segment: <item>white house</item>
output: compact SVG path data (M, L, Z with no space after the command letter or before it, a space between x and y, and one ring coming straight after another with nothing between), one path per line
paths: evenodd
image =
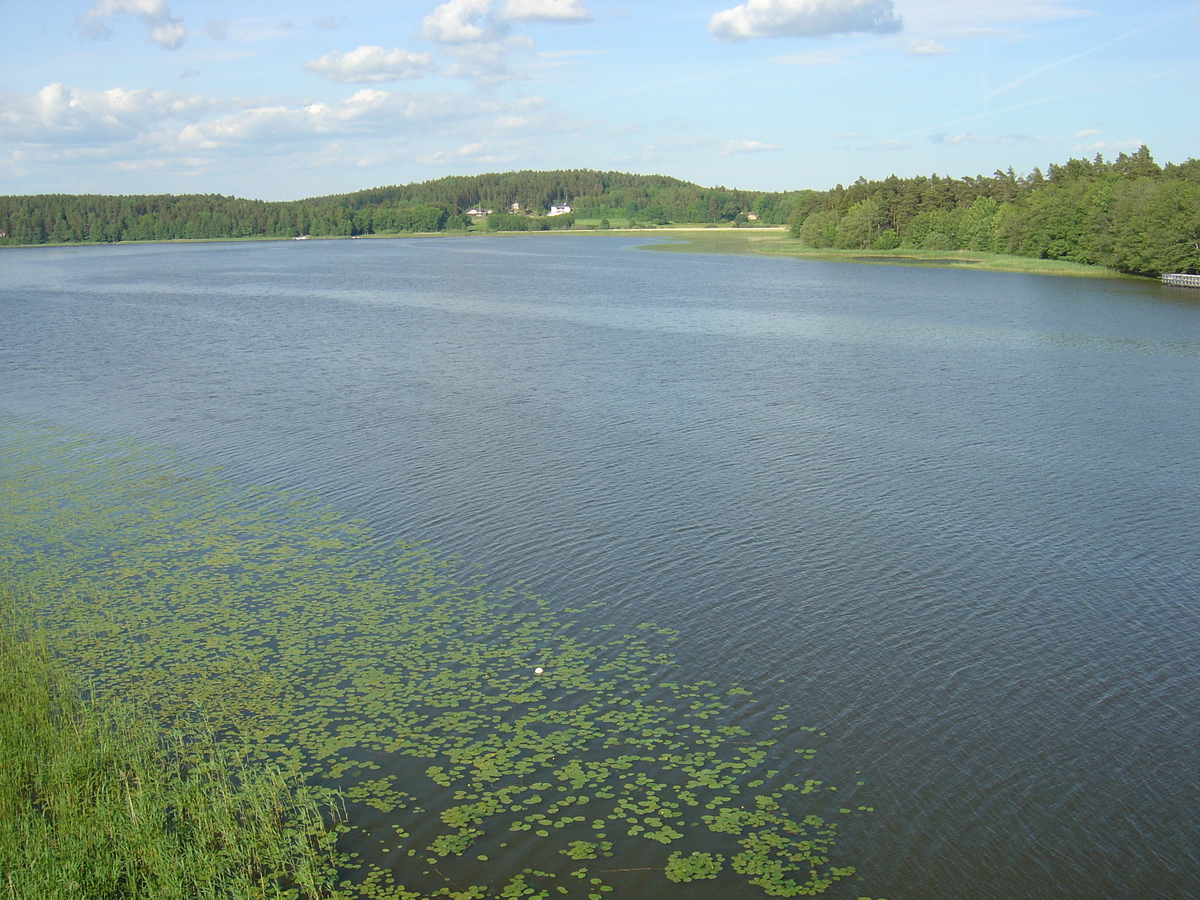
M557 216L571 213L571 206L563 204L565 205L552 205L548 213L548 216Z

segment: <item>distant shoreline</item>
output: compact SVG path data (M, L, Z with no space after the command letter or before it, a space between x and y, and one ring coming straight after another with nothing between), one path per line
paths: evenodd
M678 243L653 245L652 249L662 252L696 252L783 256L795 258L864 265L894 265L964 269L1086 278L1115 278L1150 281L1154 279L1120 273L1108 268L1064 261L965 250L939 251L900 248L892 250L832 249L814 249L787 235L786 227L758 227L746 229L722 229L717 235L710 229L691 229L705 234L681 239ZM772 240L754 233L769 231L785 235L777 240Z
M1149 281L1153 279L1119 273L1110 269L1070 262L974 251L933 251L909 249L875 250L819 249L809 247L790 237L786 226L762 225L735 227L727 225L688 224L602 229L588 226L533 232L472 230L359 235L323 235L305 239L316 241L345 240L379 240L453 237L533 236L540 235L679 237L675 242L646 244L643 249L665 252L776 256L864 265L893 265L950 268L1087 278L1117 278ZM187 238L156 241L78 242L0 245L0 249L38 249L167 244L195 244L264 242L281 243L298 239L256 236L236 238Z

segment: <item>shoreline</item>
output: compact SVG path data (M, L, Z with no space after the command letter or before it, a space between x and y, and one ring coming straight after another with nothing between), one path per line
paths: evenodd
M1149 282L1155 279L1121 273L1106 268L1064 261L967 250L927 251L912 249L873 250L825 249L811 248L789 236L787 225L759 225L734 228L730 225L688 224L674 225L600 229L589 226L531 232L474 230L358 235L326 235L303 238L251 237L176 239L153 241L82 242L2 245L0 251L10 249L69 248L100 246L134 246L160 244L183 244L350 240L382 240L447 237L482 237L522 235L553 235L678 237L674 240L646 244L638 248L659 252L776 256L860 265L892 265L962 269L1085 278L1115 278Z
M820 249L809 247L788 235L785 227L780 226L775 231L784 233L780 239L770 240L730 229L709 238L684 238L676 243L648 248L664 252L698 252L769 256L863 265L896 265L927 268L966 269L1064 277L1128 279L1138 281L1154 281L1154 279L1120 273L1111 269L1060 260L1053 260L968 250L932 251L909 249L882 250ZM763 232L766 228L752 229Z

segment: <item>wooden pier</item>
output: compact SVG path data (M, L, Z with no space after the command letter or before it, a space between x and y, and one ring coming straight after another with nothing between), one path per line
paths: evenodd
M1200 288L1200 275L1194 274L1162 274L1162 282L1168 285L1184 287Z

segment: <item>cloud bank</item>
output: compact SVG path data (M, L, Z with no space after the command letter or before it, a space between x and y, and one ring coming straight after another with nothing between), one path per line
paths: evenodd
M447 0L422 19L422 38L437 44L459 44L497 40L508 34L508 22L576 22L591 21L591 16L580 0L506 0L498 10L494 10L494 0Z
M310 136L349 136L401 131L412 124L451 120L483 112L487 102L447 93L436 94L392 92L364 88L344 100L330 104L319 102L303 107L279 105L250 108L213 120L185 127L178 134L179 143L208 151L228 143L276 143L302 140Z
M422 35L424 39L439 44L458 44L486 40L496 37L498 29L489 16L493 0L448 0L422 19Z
M591 16L579 0L507 0L500 9L498 14L501 19L516 21L536 22L571 21L589 21Z
M398 48L390 50L377 46L361 46L345 54L335 50L325 54L316 60L305 63L304 69L332 81L344 83L372 83L389 82L417 78L431 71L434 66L434 59L429 53L416 53Z
M0 96L0 130L8 141L23 141L36 144L53 144L85 146L132 140L156 123L170 119L191 119L211 111L220 104L199 96L187 96L165 91L130 90L121 88L98 91L68 87L56 82L45 86L32 96L23 98L11 94Z
M717 13L710 19L708 30L719 41L734 41L766 37L805 37L857 32L885 34L901 31L903 24L901 18L895 14L892 0L748 0L743 4Z

